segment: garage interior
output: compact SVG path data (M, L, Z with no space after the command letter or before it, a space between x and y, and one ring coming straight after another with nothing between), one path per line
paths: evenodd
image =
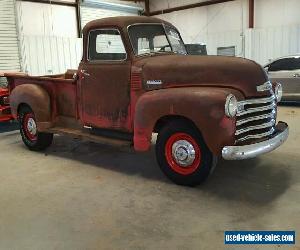
M204 184L194 188L179 186L168 180L159 169L155 159L154 138L151 151L147 153L135 153L132 149L113 147L59 135L55 136L53 145L44 152L34 152L27 150L21 141L18 125L15 121L0 122L0 233L0 249L248 249L243 246L224 246L224 230L259 230L300 231L300 225L300 143L300 114L299 103L283 103L278 106L278 119L289 124L289 137L283 146L270 153L249 160L237 161L220 160L214 172ZM69 69L77 69L82 57L82 29L89 21L103 17L141 15L161 18L176 26L186 44L199 44L205 46L208 55L236 56L252 60L264 67L275 59L300 53L300 0L171 0L167 1L151 0L138 1L96 0L0 0L0 71L25 72L31 75L52 75L62 73ZM275 245L270 246L252 245L249 249L300 249L299 237L296 237L296 244L291 246ZM0 77L0 85L5 85L5 79Z

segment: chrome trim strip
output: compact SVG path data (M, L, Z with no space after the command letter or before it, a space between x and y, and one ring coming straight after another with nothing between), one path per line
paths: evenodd
M270 114L256 116L243 119L239 120L237 120L236 125L237 126L239 126L249 122L254 121L266 119L271 118L275 118L276 112L274 109Z
M251 139L258 139L268 136L272 135L275 131L274 127L273 127L267 132L254 135L248 135L237 140L235 141L237 142L241 142Z
M264 123L260 125L252 126L248 126L248 127L237 130L236 129L235 135L239 135L250 131L255 130L262 129L274 126L276 122L275 119L272 119L270 122Z
M237 102L239 103L237 104L245 105L254 104L258 104L271 102L275 100L275 98L276 100L275 95L270 96L272 97L263 98L249 99Z
M280 132L276 134L271 138L267 140L258 143L241 146L225 146L222 150L222 157L226 160L240 160L244 159L253 158L261 154L267 153L272 151L280 146L287 140L289 133L289 129L287 124L285 124L285 129Z
M276 103L274 102L269 105L261 107L255 108L250 108L241 112L239 112L238 111L237 116L241 116L247 114L248 114L256 112L264 111L268 110L273 109L276 107Z

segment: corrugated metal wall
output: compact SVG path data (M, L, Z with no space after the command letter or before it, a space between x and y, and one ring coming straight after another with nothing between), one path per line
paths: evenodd
M271 27L273 28L259 29L247 30L245 34L246 47L245 48L246 57L254 60L259 63L264 65L269 62L269 60L275 59L279 57L300 53L300 25L290 25L292 26Z
M26 35L23 31L23 27L28 24L23 20L22 5L18 3L18 17L20 29L20 49L22 57L21 62L24 71L32 75L39 75L63 73L68 69L77 69L79 63L82 57L82 38L63 37L54 35L50 36L40 35ZM125 6L117 4L111 4L99 2L92 0L84 0L81 7L82 28L88 22L95 19L114 16L137 15L139 8L134 6ZM0 1L13 1L11 0L0 0Z
M79 63L82 57L82 39L78 38L74 38L47 36L22 36L22 59L24 70L32 75L36 75L53 74L64 73L68 69L77 69Z
M273 60L279 57L300 53L300 25L291 25L289 26L274 27L261 29L246 29L244 33L239 31L235 31L218 33L212 33L202 37L202 41L207 45L208 54L215 55L217 54L217 48L222 47L235 46L236 50L236 56L243 57L253 60L263 65L267 64L271 60Z
M20 71L20 62L19 51L17 31L15 15L15 0L0 0L0 71ZM0 77L0 85L4 85L4 79Z
M213 55L217 55L217 49L220 47L226 47L235 46L236 56L242 57L244 56L243 47L243 37L241 36L241 32L237 31L230 31L232 32L216 33L211 33L206 36L206 39L204 36L203 40L207 45L207 50L208 54Z
M108 17L119 16L138 15L139 8L135 7L127 6L129 7L122 7L122 5L118 5L106 3L106 4L92 0L86 0L82 2L81 9L81 24L83 28L88 22L89 22L96 19Z
M218 47L226 47L235 46L236 55L245 57L256 61L261 64L265 64L269 61L279 57L297 53L300 53L300 20L299 16L300 0L255 0L255 29L248 29L249 19L248 21L249 0L236 0L225 3L190 9L163 14L156 16L170 22L177 26L182 35L186 43L204 43L207 45L209 54L217 54ZM158 10L183 5L181 0L166 1L150 0L150 10ZM200 1L194 0L188 0L189 3L195 3Z
M244 34L237 32L213 33L202 39L207 44L208 54L216 55L218 47L236 46L236 56L243 57L254 60L263 65L269 62L270 59L274 59L283 56L293 54L300 53L300 25L275 28L246 30ZM82 39L78 38L48 37L40 36L22 36L22 60L24 69L31 74L37 75L42 74L52 74L61 73L70 68L76 69L82 57Z
M121 16L132 15L131 13L118 11L112 10L103 9L91 7L83 7L85 6L81 7L81 13L82 21L81 19L82 27L83 27L89 22L96 19L108 17L117 16Z
M21 61L22 71L26 72L32 75L39 75L63 73L68 69L75 69L77 68L82 56L82 39L76 37L78 34L74 34L72 38L69 33L65 34L54 30L52 21L56 20L52 14L52 5L32 3L30 2L18 2L17 5L18 23L19 29ZM34 26L34 22L39 22L39 27L43 25L45 29L31 29L30 32L25 28L29 25ZM36 15L36 19L34 21L28 18L28 10L31 4L33 11ZM72 28L76 27L75 21L74 24L67 26ZM65 6L56 6L54 7L61 8L64 10ZM44 8L41 9L37 8L40 6ZM66 35L63 38L62 35Z
M254 60L263 65L267 63L270 59L274 59L278 57L300 52L300 25L288 25L290 26L275 27L260 29L253 29L239 30L224 32L219 31L214 33L208 32L200 32L196 38L195 37L195 29L187 28L183 30L188 36L195 38L192 42L203 42L207 44L209 54L217 54L217 48L222 47L235 46L236 56L245 57ZM82 50L82 43L81 39L75 38L66 38L55 36L50 37L38 36L30 36L22 35L22 29L20 33L22 62L23 68L31 74L49 74L61 73L70 68L76 68L81 58ZM0 49L2 58L0 62L0 69L11 69L20 70L18 44L16 28L16 24L14 20L14 0L0 0L0 32L0 42L1 44ZM81 9L82 13L82 25L84 26L88 21L104 17L126 15L138 15L138 8L129 9L115 8L109 9L109 6L95 5L93 0L83 1ZM176 20L172 21L176 26ZM21 23L20 26L27 25Z

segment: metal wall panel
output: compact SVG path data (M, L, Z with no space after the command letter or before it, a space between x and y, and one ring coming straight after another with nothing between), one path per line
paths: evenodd
M24 71L32 75L39 75L63 73L68 69L77 69L79 63L82 57L82 39L78 38L61 37L53 35L49 36L41 35L24 34L22 28L28 23L24 23L22 16L22 10L19 5L18 13L19 11L20 33L20 49L22 57L21 62L22 60L23 71ZM82 27L88 22L95 19L114 16L129 15L137 15L140 8L132 6L128 6L117 4L112 4L90 0L86 1L83 1L81 8L81 17ZM14 45L18 48L18 44Z
M291 54L300 53L300 25L295 26L281 27L274 28L246 30L243 37L239 31L210 34L206 37L203 37L203 41L207 44L208 54L217 55L217 47L222 47L235 46L236 50L236 56L249 58L263 65L271 59ZM76 69L82 57L82 39L78 38L48 37L40 36L23 36L21 40L22 48L22 55L24 70L31 74L37 75L42 74L51 74L62 73L69 69ZM3 55L11 53L17 53L17 42L8 53L6 49L2 49Z
M81 9L81 23L83 28L88 22L89 22L96 19L108 17L116 16L120 16L133 15L127 12L124 12L112 10L102 9L91 7L86 7L82 6Z
M81 24L83 28L88 22L89 22L93 20L107 17L120 16L138 15L138 12L142 10L141 8L135 7L116 4L111 4L103 2L101 2L93 0L86 0L82 2L81 9Z
M236 31L217 33L212 33L202 37L202 41L207 45L208 54L215 55L217 54L217 48L220 47L236 46L236 56L243 57L253 60L262 65L266 64L271 60L273 60L279 57L295 54L300 54L300 25L291 25L289 26L284 26L259 29L246 29L244 32Z
M82 39L80 38L54 37L40 36L24 36L22 40L22 47L23 63L25 71L32 75L36 75L55 74L64 73L68 69L77 69L80 61L82 57Z
M213 33L207 34L205 38L204 36L202 39L207 46L207 50L209 55L217 55L217 49L220 47L235 47L235 52L237 57L242 57L244 56L243 47L243 37L242 37L240 32L238 31L230 31L232 32Z
M18 39L16 23L15 14L15 0L1 0L0 3L0 71L20 71L20 61L19 52Z
M246 44L246 57L255 61L263 65L267 63L271 60L275 59L279 57L300 53L300 25L290 25L292 26L271 27L273 28L259 29L247 30L245 34Z

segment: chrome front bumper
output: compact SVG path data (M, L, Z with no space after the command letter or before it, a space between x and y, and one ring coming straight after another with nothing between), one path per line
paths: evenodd
M267 153L271 151L272 151L280 146L287 140L289 133L289 129L287 124L283 122L279 122L276 127L276 132L267 140L258 143L240 146L225 146L222 150L222 157L226 160L240 160L244 159L253 158L261 154Z

